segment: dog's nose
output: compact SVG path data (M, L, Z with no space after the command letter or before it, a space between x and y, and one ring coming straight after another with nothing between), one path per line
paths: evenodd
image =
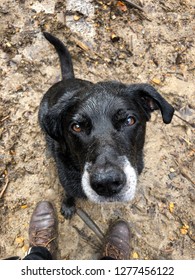
M111 197L111 196L120 192L126 181L125 175L122 170L110 167L106 169L104 168L97 169L92 173L90 182L93 189L98 195L103 196Z

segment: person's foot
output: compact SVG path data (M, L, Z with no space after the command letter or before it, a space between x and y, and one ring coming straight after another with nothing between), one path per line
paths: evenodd
M108 231L107 235L106 235L103 247L103 251L102 254L104 259L110 259L125 260L129 259L130 251L130 235L131 235L129 227L127 222L123 220L119 220L112 224L112 225Z
M57 217L53 206L50 202L46 201L40 201L36 206L31 217L29 228L29 247L38 246L46 247L49 251L54 259L56 258L57 250L57 232L58 234L57 227L58 229L57 221Z

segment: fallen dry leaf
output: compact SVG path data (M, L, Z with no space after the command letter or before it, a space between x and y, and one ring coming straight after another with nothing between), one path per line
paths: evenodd
M16 237L15 242L18 247L22 248L24 245L24 238L20 236L21 237Z
M77 45L82 49L85 51L89 51L89 47L84 43L79 40L75 40Z
M77 15L74 15L73 19L74 17L74 21L76 21L80 20L81 16Z
M151 82L157 85L160 85L161 84L161 80L157 78L154 78L150 81L153 81Z
M170 202L169 206L169 210L172 214L174 210L174 206L175 207L173 202Z
M123 12L126 12L127 11L127 7L122 1L118 1L117 4L117 6L119 9L120 10Z
M22 247L22 251L25 253L28 251L29 247L30 246L25 245Z
M112 32L111 37L112 42L116 42L120 40L119 36L117 36L114 32L113 34Z
M186 235L188 233L189 227L189 226L185 224L185 225L182 226L182 228L180 228L180 232L182 235Z
M133 252L132 255L133 260L134 259L138 259L139 257L139 256L137 252Z
M24 205L23 206L22 204L21 209L25 209L29 206L26 204Z

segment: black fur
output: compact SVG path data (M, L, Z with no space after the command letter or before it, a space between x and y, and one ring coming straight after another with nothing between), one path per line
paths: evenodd
M56 162L60 181L66 192L66 197L63 202L62 207L62 212L66 218L70 218L75 210L75 197L86 198L85 187L81 183L85 169L89 178L91 187L90 191L97 193L97 198L107 201L118 200L122 200L120 195L127 180L123 168L124 157L129 162L136 174L140 174L143 168L143 149L145 137L146 122L150 119L150 115L152 111L160 109L164 123L170 123L174 112L173 108L150 84L136 84L126 85L115 81L101 82L94 84L88 81L75 78L72 63L71 57L67 49L60 40L48 33L44 32L44 36L55 48L59 56L62 74L62 80L51 87L44 96L40 104L39 117L39 122L46 136L46 140ZM90 163L88 167L86 163Z

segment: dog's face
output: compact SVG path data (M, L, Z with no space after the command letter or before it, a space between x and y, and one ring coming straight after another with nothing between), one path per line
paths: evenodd
M119 201L130 200L134 195L137 179L137 173L142 164L138 162L137 153L143 144L146 118L142 112L136 108L135 104L120 96L115 93L106 90L103 86L98 85L95 92L93 87L89 93L88 98L86 98L68 110L64 125L64 135L66 135L66 143L75 159L78 163L82 174L82 187L84 192L88 198L96 202L100 202L117 200Z
M54 86L51 100L47 104L51 107L46 109L47 113L42 115L42 121L45 129L50 136L63 146L64 154L68 154L74 164L75 168L81 173L81 185L83 193L91 200L97 202L124 201L129 201L134 197L137 181L137 176L143 169L142 154L145 137L146 122L150 119L150 114L153 110L160 109L165 123L170 123L173 113L173 109L160 95L152 86L143 84L139 85L126 85L114 82L105 82L94 84L84 81L75 79L66 81L66 87L64 87L63 82L59 83L56 91Z

